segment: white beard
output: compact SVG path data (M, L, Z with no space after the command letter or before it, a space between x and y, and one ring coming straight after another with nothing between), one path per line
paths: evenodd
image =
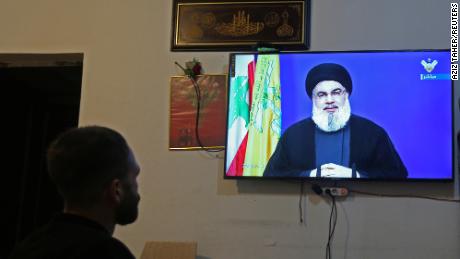
M351 109L350 104L348 98L347 98L344 103L343 107L338 107L335 113L330 113L326 111L320 109L313 104L312 114L312 118L316 125L322 130L326 132L332 132L337 131L343 128L347 123L351 115Z

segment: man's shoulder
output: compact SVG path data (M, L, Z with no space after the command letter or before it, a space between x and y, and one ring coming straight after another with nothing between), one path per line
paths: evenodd
M73 238L69 236L62 236L58 238L49 238L41 237L42 239L38 240L41 236L35 233L34 238L30 239L30 238L16 247L11 256L10 259L28 259L37 258L60 259L72 258L73 259L87 259L96 258L133 259L135 258L127 247L119 240L111 237L91 236L87 236L87 238ZM64 241L57 241L60 239L67 239Z
M367 131L378 133L382 133L386 134L386 132L383 127L374 122L369 119L353 114L352 114L350 118L350 121L352 129L356 128Z
M60 222L52 221L34 232L30 235L14 249L10 259L14 259L19 258L23 259L34 258L47 258L51 259L56 258L128 258L130 259L134 257L126 246L120 241L114 238L106 232L90 226L82 224L73 224L69 222Z
M313 120L309 117L301 120L293 124L286 129L286 133L287 132L303 131L314 126Z
M111 237L111 238L103 240L94 243L81 253L78 257L79 259L90 258L111 258L118 259L116 258L123 259L133 259L135 258L128 248L119 240Z

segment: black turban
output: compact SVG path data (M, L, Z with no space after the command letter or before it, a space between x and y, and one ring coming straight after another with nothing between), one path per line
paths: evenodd
M306 83L306 91L309 97L312 98L312 92L315 86L322 81L331 80L336 81L342 84L342 86L346 88L347 92L351 95L352 89L352 81L350 75L346 69L342 66L338 64L330 63L324 63L319 65L318 65L313 68L309 71L307 75L305 85Z

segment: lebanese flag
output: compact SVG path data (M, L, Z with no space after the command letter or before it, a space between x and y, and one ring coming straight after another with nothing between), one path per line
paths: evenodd
M254 55L247 55L235 61L235 77L232 78L230 83L229 114L228 118L230 127L228 132L227 143L227 153L226 176L243 176L243 166L245 158L248 135L249 118L252 96L252 91L254 82L255 66Z

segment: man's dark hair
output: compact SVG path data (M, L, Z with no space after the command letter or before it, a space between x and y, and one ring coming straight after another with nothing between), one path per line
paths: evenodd
M86 126L88 127L75 128L67 131L60 135L50 146L47 153L48 169L51 178L55 183L59 192L67 203L73 206L88 207L94 204L100 197L105 187L114 179L124 179L128 173L129 167L129 158L130 150L128 145L122 135L115 131L106 127L94 126Z

